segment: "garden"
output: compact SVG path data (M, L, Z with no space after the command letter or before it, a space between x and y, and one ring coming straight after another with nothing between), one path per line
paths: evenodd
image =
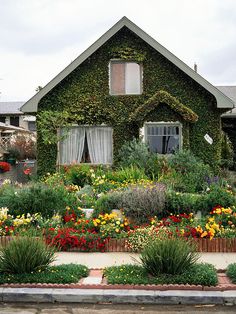
M189 283L207 285L217 285L216 271L212 265L197 264L198 256L197 251L206 251L214 246L215 251L229 252L236 251L236 178L220 167L212 168L186 150L171 156L163 156L150 153L146 145L136 140L125 144L120 151L115 167L80 165L76 164L58 169L57 173L48 173L40 178L32 177L28 172L29 182L23 185L6 179L0 183L0 240L2 246L0 264L2 271L0 282L37 282L36 278L28 279L21 274L38 271L42 277L45 271L52 272L53 276L47 274L48 278L56 277L62 280L64 268L45 267L51 263L50 257L47 263L43 261L32 270L21 270L15 278L17 272L7 270L5 258L9 258L19 265L13 256L18 256L19 245L14 247L15 241L25 241L31 239L37 239L36 243L42 243L54 251L61 251L103 252L112 251L132 251L141 253L142 265L126 265L104 269L109 283L167 283ZM66 278L72 276L76 281L77 266L70 264L71 273ZM88 269L80 264L79 277L86 276ZM167 254L173 256L172 263L164 266ZM6 250L12 245L12 253ZM162 261L157 259L162 255ZM177 261L177 256L183 259Z

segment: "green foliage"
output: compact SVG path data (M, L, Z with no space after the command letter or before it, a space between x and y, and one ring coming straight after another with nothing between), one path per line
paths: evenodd
M90 165L86 165L83 164L79 165L73 165L69 167L68 168L66 171L66 177L68 181L72 183L82 187L86 185L91 185L92 182L91 177L91 167Z
M168 92L160 90L156 94L152 96L143 104L136 109L131 115L130 119L132 122L132 120L136 122L142 123L146 120L146 116L151 112L157 108L159 106L164 103L171 107L171 109L172 109L178 113L183 117L183 119L189 122L196 122L198 119L198 115L189 108L184 105L174 97L169 94Z
M9 213L15 216L30 213L41 213L45 217L52 217L54 213L61 213L65 211L66 206L69 206L73 208L76 208L78 204L78 201L75 195L66 191L64 186L51 187L46 185L42 183L36 183L34 184L21 187L23 188L9 186L0 190L0 207L5 207L9 208Z
M136 167L131 164L129 167L120 167L122 168L115 170L117 171L108 171L105 175L108 180L120 183L126 182L128 183L132 183L140 180L147 179L147 177L144 172L144 169Z
M118 161L119 159L118 165L122 167L126 167L135 166L145 169L145 165L150 155L149 151L148 150L148 146L144 143L142 142L138 139L135 138L130 141L125 142L121 148L120 149L117 158Z
M118 191L112 191L105 194L104 194L97 200L95 210L93 214L94 217L96 217L100 214L109 213L111 213L112 209L119 209L121 208L122 200L122 192Z
M221 159L220 163L221 167L226 168L230 168L232 167L234 162L233 163L234 152L232 143L229 138L229 136L225 133L223 133L222 136L222 144Z
M170 237L162 237L158 238L154 241L149 242L147 246L144 247L143 251L141 251L140 259L143 266L150 275L157 276L160 274L169 274L173 275L180 274L189 269L195 264L199 257L199 255L196 251L196 246L192 243L186 241L186 239Z
M146 270L142 266L125 264L125 265L109 267L104 270L104 274L108 280L108 284L145 284L143 285L152 284L184 284L210 286L216 286L218 282L216 270L213 265L209 264L199 264L193 265L190 269L186 270L181 274L176 275L160 274L156 277L150 276Z
M10 274L0 273L0 284L21 283L44 283L57 284L55 283L62 284L77 283L81 278L88 276L88 269L86 266L78 264L66 264L62 265L54 266L49 266L46 270L42 271L37 271L30 273L14 274Z
M165 196L166 190L164 185L156 183L158 184L147 185L145 186L138 186L132 187L126 190L122 194L122 198L121 203L125 215L133 220L138 224L142 223L146 223L150 218L162 213L165 203Z
M59 140L63 139L66 135L62 136L59 136L57 132L59 128L63 128L62 127L66 130L66 128L70 125L69 120L70 116L68 112L66 111L55 111L50 110L46 111L43 111L38 114L37 119L37 128L39 128L43 141L44 144L57 144Z
M201 196L198 200L196 206L200 209L201 209L203 214L207 214L211 211L214 206L220 205L223 207L229 207L235 205L236 205L236 200L235 195L233 195L231 191L228 190L224 187L219 186L221 185L212 184L209 191Z
M55 259L55 252L53 248L46 245L42 239L38 238L26 237L20 237L13 240L5 247L1 249L0 254L0 268L1 272L5 273L16 274L20 274L29 273L37 271L44 271Z
M167 59L126 28L123 28L95 52L77 68L40 100L38 107L40 115L43 111L53 112L66 110L73 119L80 124L99 125L104 123L112 126L114 130L113 137L115 159L120 148L125 142L139 136L139 126L135 121L131 122L130 117L133 112L149 100L160 90L167 92L198 116L198 121L190 124L178 112L162 103L148 114L147 121L180 121L183 125L183 140L184 148L189 148L203 160L211 164L218 163L221 154L220 121L221 111L216 108L216 100L210 93L175 66ZM136 55L142 62L143 70L143 93L139 95L109 96L109 75L108 66L111 59L118 55L126 59L137 60ZM40 173L52 172L56 164L57 150L56 145L45 145L43 133L38 124L38 169ZM207 132L214 140L213 145L208 145L203 138Z
M233 264L228 265L226 272L227 276L231 279L232 283L236 284L236 263L231 263Z
M202 191L206 185L206 179L212 175L212 171L209 165L204 164L203 162L196 157L189 151L185 151L183 150L170 157L168 161L169 166L172 171L167 174L163 179L163 181L174 189L175 191L191 193L197 193Z
M179 214L182 213L192 213L192 212L196 213L197 211L202 209L203 208L199 208L199 201L202 197L202 194L182 193L171 191L167 191L166 200L166 204L165 208L167 213Z

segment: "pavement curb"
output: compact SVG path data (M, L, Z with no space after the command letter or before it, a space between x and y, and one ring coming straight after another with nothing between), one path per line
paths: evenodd
M170 305L185 304L211 304L232 305L236 305L236 290L232 291L204 291L170 290L166 291L154 290L132 290L122 289L124 290L116 289L111 290L99 289L62 289L40 288L0 288L0 298L1 302L21 302L52 303L60 302L61 303L94 303L92 304L107 302L105 303L123 304L121 303L140 304L166 304Z

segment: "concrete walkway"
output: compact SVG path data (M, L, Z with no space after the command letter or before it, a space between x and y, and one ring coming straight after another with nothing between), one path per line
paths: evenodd
M62 264L74 263L83 264L90 268L101 268L118 265L125 264L136 263L139 259L139 254L134 253L120 252L115 252L101 253L97 252L93 253L73 252L57 252L57 260L53 263L57 265ZM236 253L202 253L199 262L205 262L213 264L217 269L226 269L230 263L236 263Z

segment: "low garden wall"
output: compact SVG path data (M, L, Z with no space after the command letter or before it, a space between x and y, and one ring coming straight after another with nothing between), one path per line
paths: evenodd
M206 252L225 253L229 253L236 252L236 238L221 238L207 239L197 238L193 240L197 243L198 251L201 252ZM129 252L133 251L127 246L127 239L123 238L124 239L118 239L112 238L106 243L105 250L107 252ZM7 243L13 239L13 237L9 236L3 236L1 237L0 238L0 245L1 247L5 247ZM79 251L75 248L70 250L71 251Z
M236 239L234 238L221 238L207 239L197 238L193 240L197 243L198 252L221 252L225 253L236 252ZM126 243L126 239L110 239L106 246L106 251L111 252L130 252L131 250L127 247Z

